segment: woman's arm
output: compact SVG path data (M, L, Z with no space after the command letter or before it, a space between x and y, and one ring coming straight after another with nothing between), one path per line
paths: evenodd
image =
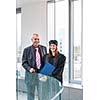
M53 76L59 80L62 81L62 74L63 72L66 59L67 58L63 55L64 56L59 57L55 71L52 73L52 77Z

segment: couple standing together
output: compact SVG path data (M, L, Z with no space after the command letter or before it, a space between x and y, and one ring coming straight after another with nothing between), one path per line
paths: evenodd
M63 78L62 76L64 68L66 57L58 51L58 42L55 40L50 40L49 43L49 53L47 53L47 50L45 46L39 44L40 42L40 38L38 33L34 33L32 36L31 41L32 41L32 45L24 49L22 59L22 65L26 71L25 74L25 81L29 95L28 93L28 100L34 100L34 90L35 90L34 88L35 84L38 84L36 80L38 80L37 78L37 74L35 73L39 73L43 67L46 63L46 61L47 61L55 67L54 71L52 72L51 77L53 77L60 81L62 83Z

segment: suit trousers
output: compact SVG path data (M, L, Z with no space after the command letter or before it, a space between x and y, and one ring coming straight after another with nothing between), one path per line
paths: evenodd
M39 99L37 100L49 100L48 95L49 89L48 91L49 87L48 84L48 80L45 82L40 80L39 74L38 73L34 73L26 72L25 79L25 81L27 89L27 100L35 100L35 97Z

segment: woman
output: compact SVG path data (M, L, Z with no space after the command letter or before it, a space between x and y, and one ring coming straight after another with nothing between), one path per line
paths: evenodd
M62 79L63 81L62 76L63 72L65 63L66 57L58 51L58 47L56 46L58 46L58 42L55 40L50 40L49 43L49 53L44 56L44 63L45 65L47 61L55 67L55 69L52 73L51 76L55 77L57 79L62 83Z

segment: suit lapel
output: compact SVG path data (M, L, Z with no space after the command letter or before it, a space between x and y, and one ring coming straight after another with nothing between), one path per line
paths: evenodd
M39 45L40 50L42 58L43 58L44 55L43 48Z
M32 57L34 61L36 59L35 54L34 55L35 50L32 45L31 48L31 54L30 54Z

